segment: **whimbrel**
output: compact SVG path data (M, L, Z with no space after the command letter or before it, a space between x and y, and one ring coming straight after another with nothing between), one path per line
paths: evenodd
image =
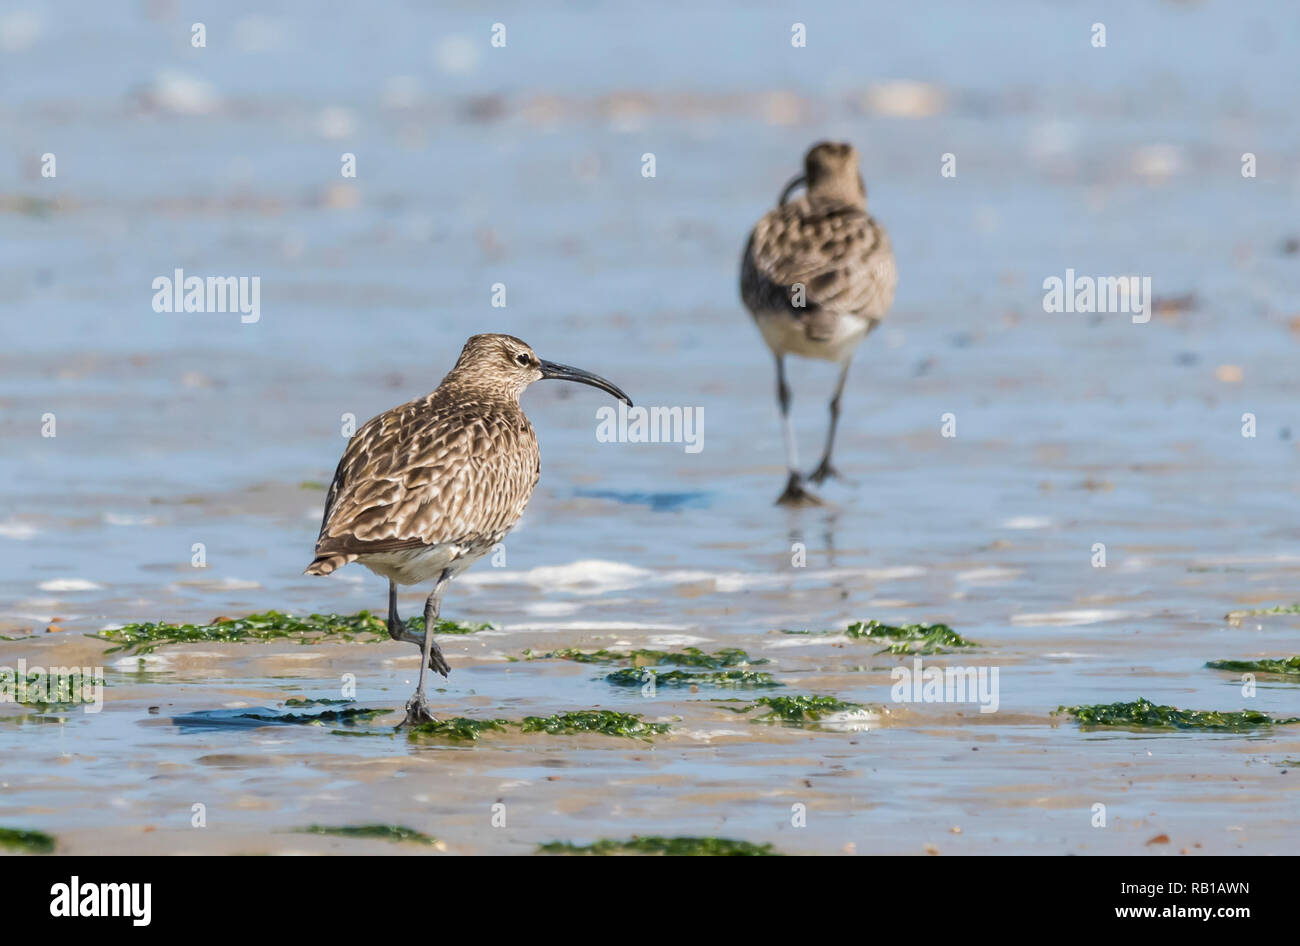
M523 390L534 381L547 378L581 382L604 390L632 406L626 394L612 383L590 372L539 359L528 344L510 335L482 334L469 338L453 368L433 393L390 410L366 422L349 442L328 491L322 524L309 574L326 576L347 563L358 562L389 581L387 628L392 639L418 645L423 655L417 689L408 703L402 726L432 720L425 693L425 674L429 667L446 677L450 670L433 636L446 583L501 542L520 517L541 474L536 436L518 401ZM397 586L427 583L436 582L424 605L424 634L412 632L397 614Z
M741 265L741 296L776 360L777 398L782 416L789 477L778 504L795 505L817 504L821 501L804 487L789 410L791 400L783 358L788 354L831 361L841 366L830 406L830 421L822 461L808 477L816 484L839 474L830 463L845 381L855 348L881 321L892 304L898 275L888 234L866 211L866 190L860 174L858 152L851 144L822 142L811 148L805 158L805 171L786 185L777 206L762 217L751 234ZM791 192L802 184L807 188L803 196L788 201Z

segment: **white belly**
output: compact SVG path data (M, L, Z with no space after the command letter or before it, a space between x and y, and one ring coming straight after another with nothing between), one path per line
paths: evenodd
M376 574L402 585L424 584L436 581L446 569L450 569L453 578L491 550L491 545L480 548L444 544L399 551L366 554L356 560Z
M775 354L790 354L842 363L851 357L857 346L868 333L872 325L871 321L851 315L838 315L832 336L827 339L817 340L809 339L802 325L786 312L765 311L755 314L756 322L765 341Z

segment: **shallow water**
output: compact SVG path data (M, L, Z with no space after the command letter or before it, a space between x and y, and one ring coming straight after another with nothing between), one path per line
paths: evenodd
M887 11L829 7L809 23L810 49L789 49L790 13L778 5L670 11L504 6L508 48L490 49L481 17L467 9L311 12L305 3L259 18L252 3L208 20L209 48L189 48L190 9L148 4L124 18L91 4L74 19L32 2L27 20L0 19L0 137L11 160L0 163L0 432L0 635L0 664L105 666L105 710L47 725L0 705L0 825L55 833L64 852L419 852L414 846L292 833L309 824L397 823L437 836L449 853L530 853L539 842L651 834L734 836L792 852L923 853L1285 853L1297 848L1295 773L1276 763L1300 757L1300 726L1262 734L1083 732L1055 707L1146 698L1184 708L1300 713L1297 685L1263 678L1254 698L1206 660L1297 654L1296 614L1228 624L1226 611L1295 601L1300 558L1294 399L1300 257L1282 248L1294 233L1300 147L1293 109L1300 12L1266 3L1244 20L1227 4L1015 5L995 22L956 2ZM333 736L329 727L194 726L207 713L339 695L341 674L354 674L365 705L400 707L414 684L415 654L397 643L165 647L142 664L82 635L132 620L198 621L268 609L349 613L384 606L384 582L354 565L328 580L305 577L325 489L343 445L341 414L365 418L434 387L470 333L517 333L548 357L604 373L642 403L703 408L705 445L597 443L598 391L541 383L524 397L544 454L542 481L499 569L479 562L446 595L445 617L494 623L497 630L443 641L454 672L432 700L440 715L519 717L601 706L673 720L674 734L649 741L500 733L466 746ZM747 230L822 136L858 143L875 214L890 228L902 273L895 310L854 361L837 461L852 483L826 487L826 508L791 512L771 506L784 478L770 359L736 297L737 264ZM870 727L847 732L760 725L707 700L745 693L614 688L598 666L506 659L553 648L745 647L789 688L888 708ZM779 628L831 629L868 619L946 622L982 647L943 662L999 668L1000 706L890 703L890 658L870 642L780 635ZM1195 300L1151 319L1043 313L1043 278L1078 274L1150 274L1157 298ZM261 276L262 315L154 313L151 279L174 271ZM821 444L830 368L796 363L792 372L804 460ZM921 106L898 103L897 78L926 83ZM1108 49L1088 47L1087 24L1107 21ZM358 154L357 181L337 176L343 151ZM44 151L57 153L57 179L34 172ZM1241 152L1257 153L1259 177L1241 178ZM942 153L957 154L957 178L937 174ZM507 284L508 307L490 306L494 282ZM407 589L402 613L417 613L423 591ZM43 413L57 415L57 437L40 437ZM1095 803L1107 805L1109 828L1091 827ZM1258 437L1240 436L1244 412L1257 417ZM657 154L657 177L639 174L646 151ZM490 827L494 803L506 804L507 826ZM807 827L791 827L793 804L807 806Z

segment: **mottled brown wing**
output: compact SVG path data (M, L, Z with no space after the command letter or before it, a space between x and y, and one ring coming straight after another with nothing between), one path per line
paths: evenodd
M331 484L316 550L316 556L391 551L504 534L520 517L538 477L538 456L535 435L520 411L514 417L480 409L480 405L441 406L433 396L405 404L367 422L350 441Z
M751 312L772 307L787 309L797 317L816 322L820 313L853 315L876 320L883 318L892 303L897 277L891 245L886 231L861 208L836 201L811 201L805 196L774 209L762 218L754 229L746 255L741 291ZM798 307L790 301L796 283L804 285L804 307Z

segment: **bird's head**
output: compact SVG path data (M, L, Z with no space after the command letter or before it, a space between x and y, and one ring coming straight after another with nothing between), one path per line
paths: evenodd
M780 202L784 204L791 190L801 185L806 186L809 197L835 199L866 208L866 189L859 170L859 153L852 144L841 142L820 142L812 147L806 154L804 162L804 173L791 181L786 187Z
M529 384L542 379L568 380L600 388L631 406L631 401L622 390L604 378L584 370L540 359L529 345L517 337L501 334L478 334L468 339L450 375L465 384L506 394L516 399Z

